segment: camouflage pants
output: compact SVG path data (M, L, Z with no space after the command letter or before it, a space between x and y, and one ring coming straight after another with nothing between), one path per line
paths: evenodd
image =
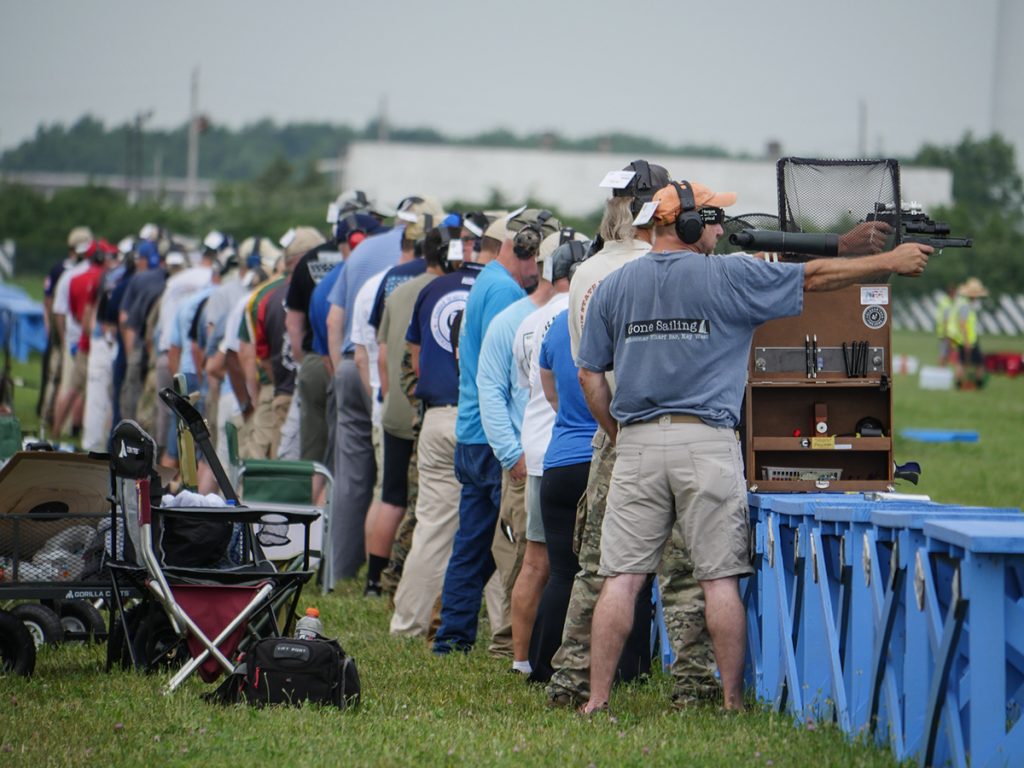
M582 702L589 698L590 650L591 625L594 608L605 579L599 574L601 530L610 480L615 459L615 448L600 429L593 442L595 450L585 495L578 509L575 535L581 569L574 581L561 644L552 661L555 670L547 689L549 698L566 694ZM700 698L717 695L718 685L714 676L715 662L705 621L703 592L693 575L693 567L679 539L674 535L664 552L660 570L662 599L666 625L676 658L671 670L674 680L673 698Z
M401 577L405 561L411 547L416 520L415 509L418 496L418 482L419 478L417 461L418 436L413 445L408 472L408 496L404 516L396 532L391 551L389 565L381 574L381 591L392 600Z

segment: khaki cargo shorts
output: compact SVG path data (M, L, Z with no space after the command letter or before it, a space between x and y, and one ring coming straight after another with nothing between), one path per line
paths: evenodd
M749 542L749 516L739 448L734 431L700 423L682 423L665 417L652 421L624 426L619 432L602 533L600 573L605 576L622 573L653 573L658 569L663 549L675 525L693 562L695 578L704 581L752 573Z

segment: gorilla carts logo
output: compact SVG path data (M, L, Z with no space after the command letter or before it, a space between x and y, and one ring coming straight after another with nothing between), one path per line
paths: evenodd
M456 315L465 310L468 295L469 291L459 290L445 295L438 300L431 313L430 326L432 336L436 344L448 353L453 352L452 338L452 325Z

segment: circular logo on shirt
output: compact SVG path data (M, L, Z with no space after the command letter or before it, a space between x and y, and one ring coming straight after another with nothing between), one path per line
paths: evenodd
M883 327L887 321L887 312L882 306L876 305L870 305L865 308L862 315L863 321L866 327L877 330Z
M465 309L469 291L459 290L446 294L437 301L431 313L430 326L432 336L436 344L450 354L453 350L452 340L452 325L457 314Z

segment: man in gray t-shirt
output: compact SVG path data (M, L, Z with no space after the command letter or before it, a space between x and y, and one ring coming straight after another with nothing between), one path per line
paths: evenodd
M893 251L854 259L821 259L802 264L773 264L746 256L710 257L723 232L724 208L736 202L734 193L717 193L697 183L674 182L655 193L655 249L604 279L591 300L576 360L588 406L617 448L601 538L601 573L607 576L594 615L592 634L591 691L584 713L607 706L613 674L631 624L636 594L658 564L665 543L675 527L694 563L694 574L704 591L706 613L727 709L741 709L745 637L744 611L738 588L739 577L749 573L749 523L741 460L735 433L753 330L770 319L800 314L804 290L833 290L888 272L914 276L922 274L932 248L906 243ZM615 369L617 388L613 399L604 372Z

